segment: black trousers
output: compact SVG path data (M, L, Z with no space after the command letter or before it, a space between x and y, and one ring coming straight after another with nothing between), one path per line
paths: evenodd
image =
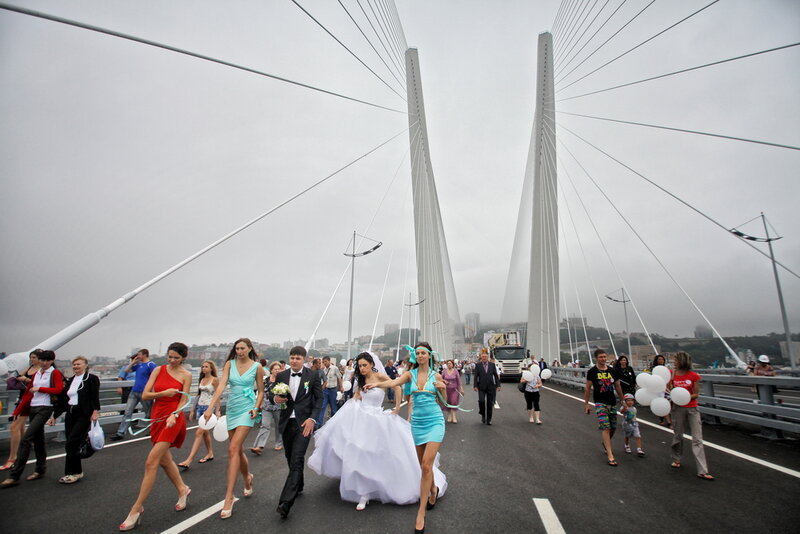
M525 391L524 393L526 402L527 410L531 410L533 406L534 411L540 411L539 403L540 397L540 392L533 392Z
M85 441L91 424L91 417L80 413L76 409L75 413L66 412L65 425L66 442L65 447L66 451L65 470L65 475L72 475L82 473L82 469L81 460L77 454L79 446Z
M52 406L35 406L30 408L28 426L19 445L17 453L17 458L10 472L9 478L16 480L20 479L30 455L32 446L36 457L36 463L35 472L43 474L46 472L46 458L45 437L44 428L46 423L52 414L53 410Z
M495 402L496 394L496 390L488 390L478 389L478 396L479 412L481 416L485 418L487 422L491 422L492 416L493 406Z
M298 494L302 492L304 487L304 476L305 456L310 442L311 436L303 437L303 427L299 425L297 418L291 418L287 424L282 434L285 454L289 468L289 472L283 489L280 496L279 503L285 503L290 509L293 504Z

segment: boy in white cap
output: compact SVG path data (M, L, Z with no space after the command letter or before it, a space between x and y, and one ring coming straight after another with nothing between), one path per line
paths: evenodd
M635 406L635 396L629 393L624 395L623 400L623 405L620 411L624 417L623 423L624 441L624 449L626 453L631 453L631 448L628 441L631 437L635 438L638 456L643 457L645 454L642 448L641 436L637 419L636 418L637 410Z

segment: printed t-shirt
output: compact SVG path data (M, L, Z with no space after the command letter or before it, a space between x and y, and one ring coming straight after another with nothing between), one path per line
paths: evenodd
M674 387L681 387L689 391L690 394L693 393L693 387L695 383L699 383L701 380L701 376L693 371L690 371L682 375L673 374L672 378ZM696 398L693 398L689 403L684 406L688 408L693 407L697 407L698 403Z
M593 383L593 399L596 404L615 405L616 403L615 388L614 384L617 379L617 373L613 368L609 367L602 371L597 368L597 366L593 366L587 373L586 378Z

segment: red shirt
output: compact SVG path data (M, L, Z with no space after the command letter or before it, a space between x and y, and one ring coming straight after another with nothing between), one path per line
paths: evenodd
M674 387L681 387L689 391L690 394L693 394L694 384L701 381L701 376L693 371L689 371L684 374L678 375L673 372L672 381ZM692 398L689 403L684 406L686 407L697 407L698 405L697 398Z

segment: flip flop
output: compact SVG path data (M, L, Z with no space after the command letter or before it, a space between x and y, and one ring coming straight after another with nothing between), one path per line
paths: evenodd
M708 473L703 473L705 474L697 474L698 478L709 481L713 481L714 479L714 477Z
M681 466L680 462L672 462L670 466L671 468L675 468L676 469L681 467Z
M616 460L608 460L607 463L610 466L614 467L618 466L618 464Z
M190 467L189 465L183 464L175 464L183 471L185 471L189 469Z
M12 468L14 464L14 462L12 461L8 461L10 462L6 462L3 466L0 466L0 471L8 470Z
M214 460L214 457L209 457L211 458L203 458L199 460L199 463L206 463Z

